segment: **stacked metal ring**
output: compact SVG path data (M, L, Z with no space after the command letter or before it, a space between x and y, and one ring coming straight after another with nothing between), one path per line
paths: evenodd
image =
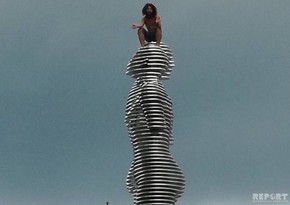
M173 142L172 131L173 116L171 99L166 92L161 80L165 79L169 79L174 64L172 52L166 44L161 43L160 47L151 42L139 49L129 62L127 66L127 74L136 79L129 93L126 110L125 122L127 126L134 153L134 158L127 177L127 189L133 194L134 200L134 204L139 205L143 204L150 205L173 205L183 192L185 184L184 175L170 153L169 146Z

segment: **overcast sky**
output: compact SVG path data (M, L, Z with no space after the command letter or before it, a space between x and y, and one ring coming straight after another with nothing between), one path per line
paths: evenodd
M134 80L125 75L127 62L139 47L136 31L129 28L131 24L141 19L141 9L147 1L135 0L0 0L0 205L100 205L109 201L111 205L132 204L133 199L126 189L125 180L132 158L132 151L124 121L126 98ZM184 172L186 179L186 190L176 205L251 205L253 193L290 193L290 57L290 1L286 0L154 0L162 19L163 41L171 47L174 54L176 66L169 81L164 84L174 104L174 126L173 130L175 143L171 148L173 156Z

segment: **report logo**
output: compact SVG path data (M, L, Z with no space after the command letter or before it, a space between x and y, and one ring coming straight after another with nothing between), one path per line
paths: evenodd
M284 202L288 202L288 193L253 193L252 196L252 202L281 202L279 203Z

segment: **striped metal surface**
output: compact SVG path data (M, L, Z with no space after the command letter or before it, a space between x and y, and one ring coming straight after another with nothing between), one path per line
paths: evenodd
M143 47L139 48L128 64L126 73L136 80L135 81L129 93L127 103L125 121L133 149L134 158L127 177L127 189L133 194L134 204L139 205L173 205L183 192L185 185L184 175L170 153L169 146L173 143L172 130L173 116L171 99L166 92L161 80L169 79L174 64L173 55L170 49L166 44L162 43L160 47L156 46L154 42L152 42Z

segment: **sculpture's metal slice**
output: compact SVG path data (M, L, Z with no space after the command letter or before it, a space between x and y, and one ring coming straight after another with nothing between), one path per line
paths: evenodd
M172 52L166 44L161 43L160 47L151 42L139 49L129 62L127 66L127 74L136 79L129 94L126 109L126 113L125 122L127 126L134 153L134 158L127 177L127 188L133 195L135 205L174 205L177 199L183 193L185 182L183 174L179 167L170 154L169 145L173 143L172 130L173 116L171 99L167 94L161 80L169 79L174 64Z

